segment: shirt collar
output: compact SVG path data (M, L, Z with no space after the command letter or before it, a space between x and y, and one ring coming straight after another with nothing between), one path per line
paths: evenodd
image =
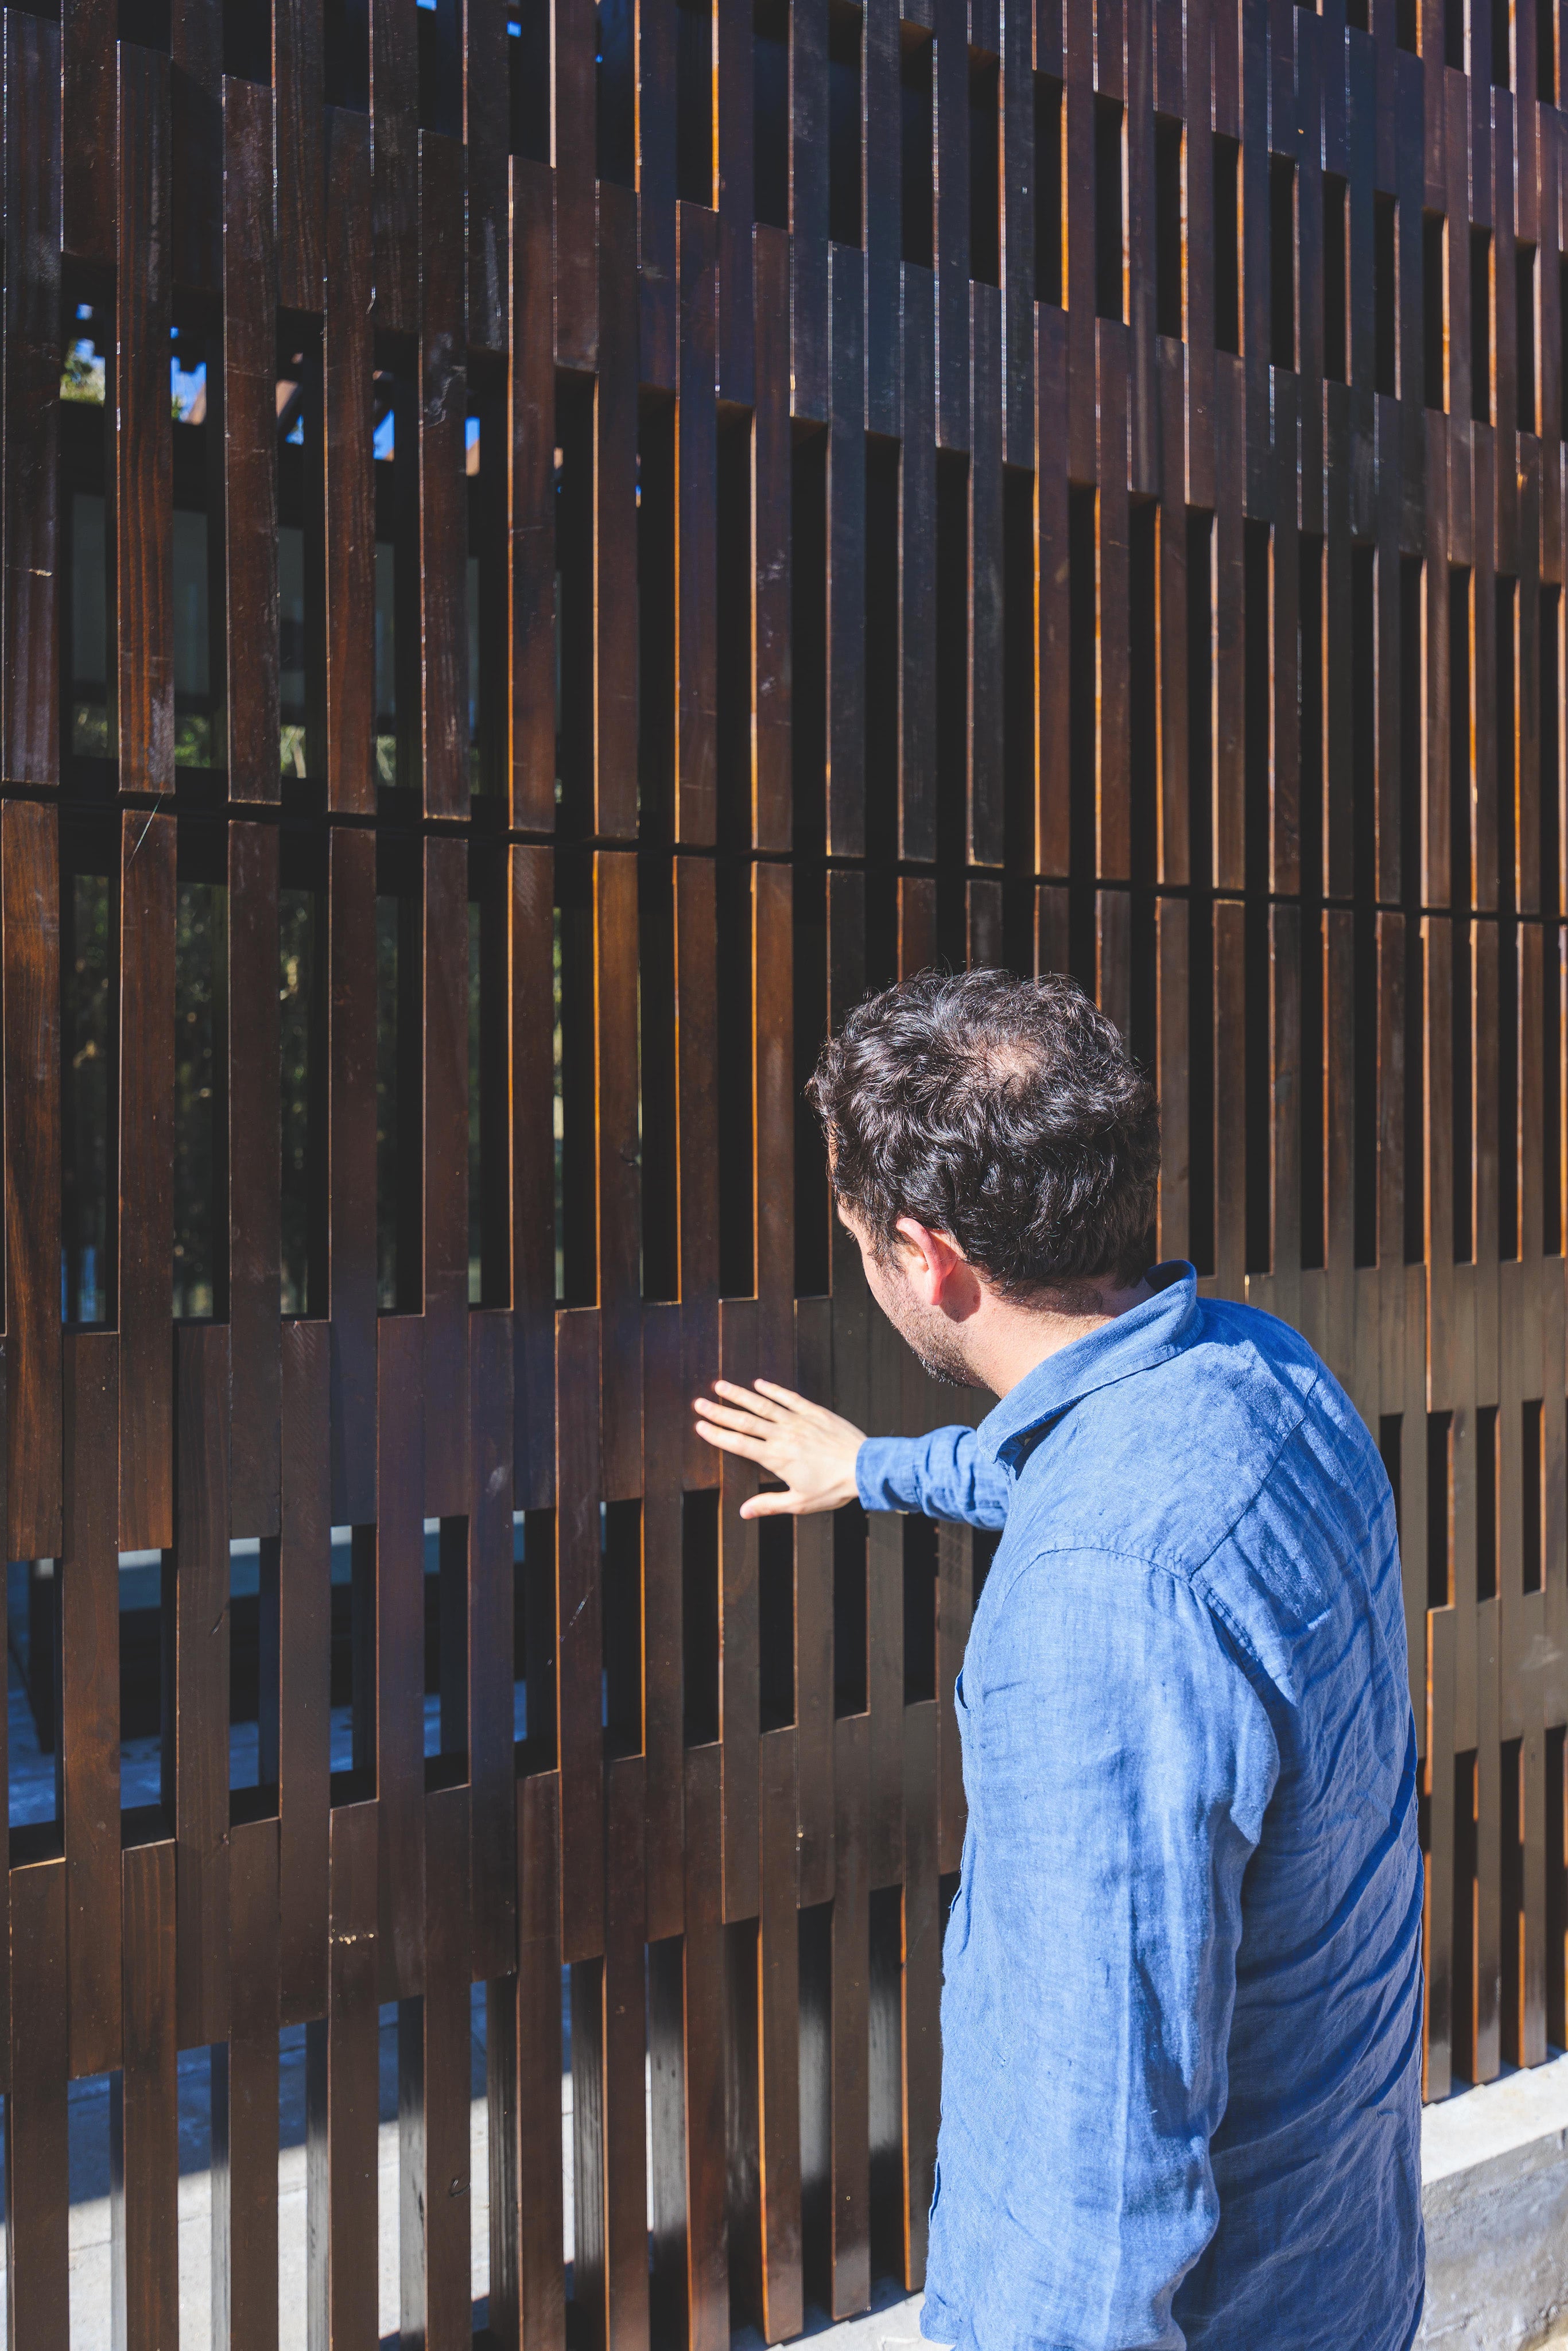
M1150 1269L1147 1276L1155 1293L1140 1304L1044 1359L1011 1389L977 1427L977 1445L982 1457L1012 1468L1030 1435L1084 1395L1116 1383L1173 1356L1192 1342L1198 1320L1196 1269L1186 1261L1172 1260Z

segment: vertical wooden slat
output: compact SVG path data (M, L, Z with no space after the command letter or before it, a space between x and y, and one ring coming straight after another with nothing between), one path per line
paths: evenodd
M177 2193L179 2146L176 2059L176 1846L163 1841L129 1847L123 1859L123 2067L110 2083L110 2202L113 2338L117 2351L160 2351L178 2335L178 2243Z
M280 1201L277 832L271 825L235 823L229 828L227 909L228 1110L227 1290L231 1343L231 1464L233 1532L270 1537L278 1530L280 1459L281 1368L278 1310L281 1244Z
M116 1348L111 1336L78 1332L67 1341L65 1508L61 1554L57 1565L57 1636L61 1683L57 1740L67 1889L70 2070L74 2077L110 2071L120 2053L120 1604L115 1464L118 1427Z
M559 1402L557 1429L556 1510L557 1698L560 1762L559 1780L562 1957L568 1960L601 1955L603 1928L602 1699L599 1416L595 1408L599 1384L600 1315L593 1310L573 1310L557 1317L557 1384Z
M274 150L276 163L276 231L280 300L293 309L314 311L320 308L326 231L324 171L319 129L324 101L322 15L311 0L276 0L273 14Z
M120 874L120 949L118 1154L119 1186L117 1259L120 1332L120 1542L124 1549L165 1547L173 1535L173 1356L171 1315L173 1206L175 827L167 814L127 812L122 820Z
M364 1524L375 1517L375 1462L377 1261L376 1189L376 995L371 980L376 956L374 839L365 831L338 826L330 836L328 899L328 1205L331 1298L330 1339L331 1365L332 1515L337 1520Z
M423 1002L423 1289L425 1511L432 1516L459 1516L466 1507L469 1401L468 1378L469 1204L468 1199L470 925L466 858L457 840L431 838L424 848Z
M382 1999L409 1999L423 1990L425 1867L423 1692L424 1609L423 1491L423 1354L419 1318L386 1315L377 1324L378 1478L374 1599L374 1750L378 1825L378 1944Z
M465 811L469 794L469 739L467 674L467 532L464 459L467 385L464 308L464 152L457 141L421 130L418 145L421 389L418 432L418 476L423 781L426 812L447 817Z
M369 813L375 806L375 494L373 483L371 291L373 282L370 141L362 115L333 109L326 119L326 179L323 459L327 625L324 648L326 743L312 747L312 765L326 769L329 807Z
M329 1998L331 1595L330 1560L329 1329L324 1322L294 1322L284 1325L282 1393L283 1469L277 1569L278 1667L277 1697L278 1814L279 2011L282 2022L296 2023L324 2013Z
M7 256L5 294L3 500L0 505L0 704L4 713L3 772L7 784L52 785L58 781L59 712L57 609L59 571L58 421L62 329L60 311L61 172L60 34L55 27L20 10L7 10L5 20L5 208ZM76 63L80 47L68 39L67 57Z
M176 1837L180 2037L188 2044L217 2042L226 2034L229 2008L228 1842L230 1647L229 1626L229 1332L221 1325L182 1324L177 1336L177 1471L173 1554L165 1564L163 1606L172 1624L173 1698L164 1726L164 1799L172 1804Z
M68 2299L69 2172L67 2085L68 2069L68 2011L57 1992L67 1961L68 1896L66 1865L57 1859L32 1863L10 1872L8 2074L5 2107L5 2204L7 2254L6 2316L9 2351L37 2345L44 2351L68 2351L70 2337Z
M10 1358L7 1485L8 1556L51 1556L58 1550L61 1518L60 1152L60 1020L58 827L53 807L8 800L0 813L0 957L4 979L4 1070L5 1156L5 1306Z
M277 510L277 270L273 214L272 109L268 92L245 79L225 78L223 95L223 301L222 408L226 635L224 660L230 794L235 799L274 800L279 795Z
M118 154L116 136L117 10L115 0L61 0L60 36L63 188L62 227L65 251L75 256L112 264L116 251L115 213Z
M450 2351L471 2341L469 2064L469 1812L467 1789L455 1786L433 1794L426 1803L426 1863L423 1929L426 1985L422 1998L403 2001L399 2019L400 2256L402 2332L434 2351Z
M331 1815L329 2005L326 2015L307 2028L307 2116L308 2309L311 2342L361 2345L378 2340L377 2265L364 2259L362 2249L377 2242L378 1991L377 1914L377 1806L371 1802L336 1806Z
M512 1333L509 1316L483 1311L469 1316L470 1391L474 1401L468 1520L467 1736L471 1800L471 1880L473 1970L476 1981L511 1973L517 1938L514 1715L514 1545L512 1466Z
M229 2039L212 2050L213 2158L212 2304L214 2345L231 2351L249 2340L275 2340L278 2324L278 2011L279 1917L278 1823L265 1817L235 1825L231 1841L231 1976L233 1993Z
M553 298L555 252L551 184L548 172L515 155L511 161L509 459L510 814L514 824L542 831L553 828L556 790L556 606Z
M118 264L116 279L115 508L118 741L121 788L162 793L173 784L174 722L172 530L172 438L169 360L172 307L169 61L149 50L120 43L118 99Z

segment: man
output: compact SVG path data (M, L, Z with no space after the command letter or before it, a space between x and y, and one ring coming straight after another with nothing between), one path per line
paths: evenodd
M978 1428L878 1441L778 1385L719 1386L696 1406L703 1434L780 1481L744 1507L751 1516L862 1504L1004 1528L956 1686L969 1823L945 1951L943 2106L923 2330L966 2351L1108 2351L1186 2345L1213 2351L1407 2351L1419 2324L1425 2264L1419 2197L1422 1865L1395 1507L1376 1449L1337 1383L1297 1333L1257 1310L1198 1297L1190 1265L1145 1266L1158 1165L1157 1106L1114 1028L1067 979L924 975L863 1002L825 1048L810 1091L825 1129L839 1215L860 1246L872 1293L930 1372L1001 1399Z

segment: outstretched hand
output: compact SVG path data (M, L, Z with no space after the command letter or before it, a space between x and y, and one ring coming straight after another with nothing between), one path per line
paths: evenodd
M847 1420L783 1387L759 1378L750 1389L718 1379L713 1384L716 1401L706 1395L694 1399L698 1434L710 1445L754 1461L764 1473L779 1480L784 1490L765 1490L740 1505L742 1518L783 1514L801 1515L836 1509L856 1498L855 1461L864 1434Z

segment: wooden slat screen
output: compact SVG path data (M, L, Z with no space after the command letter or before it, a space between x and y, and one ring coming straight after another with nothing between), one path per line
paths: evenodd
M312 2342L374 2342L378 2011L401 2004L403 2339L469 2337L468 1987L486 1986L492 2337L541 2351L566 2342L563 2205L574 2205L573 2342L711 2346L750 2322L771 2341L923 2271L938 2092L939 1922L964 1824L951 1690L988 1546L899 1519L743 1522L747 1474L693 1439L687 1399L713 1374L782 1378L881 1431L952 1416L870 1307L800 1093L821 1033L867 987L938 960L1077 973L1157 1074L1165 1113L1159 1250L1303 1328L1365 1413L1398 1492L1427 1850L1428 2095L1564 2042L1568 1519L1564 1271L1568 905L1563 568L1568 158L1559 0L71 0L4 16L0 883L6 1533L34 1717L59 1758L53 1817L13 1821L1 1949L12 2339L67 2342L67 2080L114 2074L116 2290L128 2345L168 2342L176 2302L176 2051L214 2044L214 2312L236 2344L277 2339L278 2032L307 2029ZM157 1801L121 1792L137 1705L162 1725ZM124 1604L128 1552L162 1564L147 1626ZM254 1771L231 1770L231 1722L256 1725ZM562 2172L563 1980L574 2114Z

